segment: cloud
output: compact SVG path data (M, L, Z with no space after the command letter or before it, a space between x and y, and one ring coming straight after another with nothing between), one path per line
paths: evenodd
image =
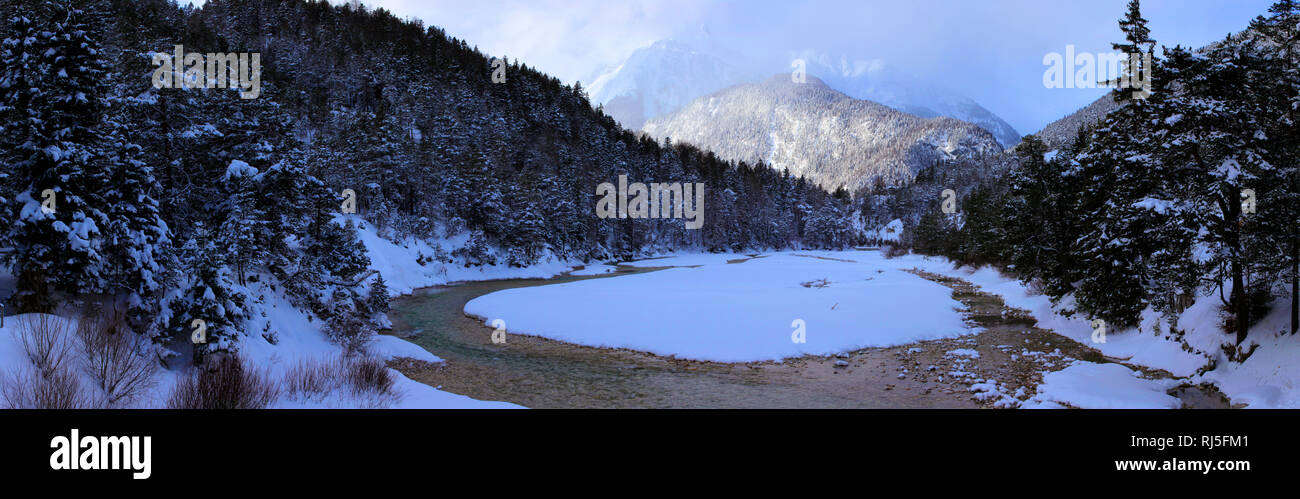
M1126 10L1127 0L1088 0L1066 1L1016 0L981 1L959 0L815 0L793 1L649 0L363 0L367 6L384 8L403 18L414 17L441 28L492 56L508 56L566 81L590 83L595 76L618 65L635 50L662 38L707 36L732 51L758 58L768 57L774 73L788 70L791 51L812 51L885 65L966 94L1009 122L1023 133L1030 133L1102 96L1101 91L1046 89L1042 86L1043 56L1074 44L1079 51L1102 52L1121 37L1116 23ZM1166 45L1201 46L1246 27L1250 19L1265 12L1273 0L1145 0L1142 7L1156 39Z
M387 9L400 17L418 17L426 23L446 29L449 35L464 39L470 44L491 55L517 59L569 82L591 79L598 70L615 66L636 49L673 34L680 25L702 17L709 3L696 0L622 0L613 2L598 0L515 0L475 2L462 1L371 0L365 4Z

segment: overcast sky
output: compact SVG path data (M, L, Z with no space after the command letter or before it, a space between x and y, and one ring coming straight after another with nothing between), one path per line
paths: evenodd
M1125 12L1127 0L849 0L759 1L673 0L362 0L367 6L383 7L404 18L416 17L492 54L515 58L566 81L589 83L595 75L618 64L633 51L662 38L690 36L705 30L731 47L758 54L810 49L860 59L884 59L890 66L943 85L971 97L1026 134L1095 100L1103 91L1043 88L1044 54L1064 51L1067 44L1077 45L1079 51L1110 51L1109 43L1123 39L1116 22ZM1265 13L1272 0L1144 0L1144 16L1151 21L1152 36L1162 45L1201 46L1244 28L1253 17ZM789 71L788 66L771 72Z

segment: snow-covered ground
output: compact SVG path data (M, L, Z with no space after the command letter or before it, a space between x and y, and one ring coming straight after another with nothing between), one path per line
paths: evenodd
M1178 399L1167 394L1168 390L1179 385L1179 381L1167 379L1152 380L1139 377L1138 373L1118 364L1105 364L1078 361L1063 370L1046 373L1034 396L1021 407L1026 408L1058 408L1065 404L1073 407L1091 409L1179 408L1182 404Z
M689 254L624 263L635 266L700 266L598 280L500 291L468 302L465 311L486 321L504 319L510 333L531 334L585 345L626 348L686 358L722 361L769 360L808 354L823 354L973 333L962 325L948 289L901 271L913 268L964 279L1003 297L1009 306L1029 310L1043 327L1085 344L1125 363L1168 371L1177 380L1148 380L1126 366L1078 361L1063 370L1047 374L1038 392L1023 407L1178 407L1178 402L1165 391L1179 384L1213 383L1235 403L1257 408L1300 408L1300 337L1282 334L1288 323L1286 299L1280 300L1270 315L1253 328L1249 341L1261 345L1245 363L1230 363L1219 348L1232 339L1219 329L1218 296L1202 297L1179 317L1178 326L1185 334L1177 338L1157 314L1147 312L1139 328L1107 331L1105 344L1094 342L1092 323L1086 316L1064 317L1048 298L990 268L959 268L942 258L909 255L887 260L879 251L847 251L770 252L743 263L725 264L745 254ZM791 342L795 319L802 319L807 343ZM827 279L826 287L815 286L819 279Z
M778 252L741 263L724 263L738 255L694 255L636 262L632 265L701 265L697 268L676 268L656 272L535 287L508 289L477 298L466 304L465 311L489 322L504 319L508 333L521 333L592 346L633 349L682 358L730 362L773 360L810 354L823 355L862 348L888 346L973 333L965 325L948 288L909 274L867 252L850 254L870 258L856 262L823 259Z
M1300 335L1281 334L1289 328L1289 302L1285 297L1277 301L1270 314L1253 327L1247 342L1260 344L1257 350L1243 363L1229 362L1220 347L1235 340L1220 329L1219 296L1202 296L1178 317L1178 328L1185 332L1181 342L1173 336L1157 314L1147 311L1139 328L1107 331L1105 344L1093 342L1090 320L1083 316L1066 317L1061 315L1046 296L1033 293L1016 280L1005 277L993 269L956 268L943 258L909 255L893 260L904 266L913 266L932 272L965 279L1003 297L1008 305L1030 311L1043 327L1098 349L1105 355L1133 364L1164 370L1190 384L1211 383L1231 399L1232 404L1244 404L1251 408L1300 408ZM1052 377L1062 387L1064 376L1091 375L1090 371L1080 368ZM1141 407L1163 407L1167 400L1157 396ZM1212 366L1213 370L1197 375L1198 371ZM1051 398L1062 398L1058 391ZM1080 394L1081 401L1090 397Z
M465 281L520 278L550 278L571 270L582 263L549 258L538 264L524 268L513 268L506 265L467 267L462 264L433 261L433 257L437 252L428 241L412 238L396 242L380 236L375 227L355 215L347 216L358 229L358 235L365 246L373 268L382 274L392 297L407 294L419 288ZM320 331L319 321L311 322L286 302L271 303L269 316L265 320L271 325L253 324L278 331L278 342L273 346L259 335L248 335L241 347L241 353L259 365L271 366L272 374L281 375L301 358L326 360L339 354L338 347L329 342ZM402 397L384 405L395 408L518 408L515 404L477 400L443 391L409 379L394 370L390 370L396 380L396 388ZM397 357L411 358L428 362L442 362L439 358L420 347L397 337L380 335L369 345L371 353L386 360ZM312 400L288 400L281 403L282 407L370 407L374 405L370 400L349 400L349 394L339 392L328 397L317 397ZM461 244L463 240L432 241L447 250ZM603 269L604 265L590 264L586 269Z
M505 319L508 332L536 335L585 345L628 348L677 357L721 361L773 360L808 354L824 355L866 347L886 346L976 333L964 324L947 288L902 271L913 268L964 279L1003 297L1008 305L1030 311L1043 327L1091 346L1126 363L1165 370L1186 384L1213 383L1235 403L1257 408L1300 408L1300 337L1281 333L1288 327L1288 303L1284 299L1253 329L1249 341L1260 346L1245 363L1228 362L1219 347L1232 339L1219 329L1218 296L1202 297L1178 318L1184 335L1177 339L1155 314L1148 313L1138 329L1108 331L1105 344L1092 342L1093 329L1087 317L1060 315L1049 299L990 269L957 268L944 259L911 255L887 260L879 251L764 252L761 257L730 265L726 261L748 258L745 254L686 253L625 263L632 266L680 266L659 272L500 291L468 302L465 311L486 320ZM552 277L584 264L550 259L529 268L473 267L434 261L435 249L426 241L390 242L363 223L357 223L375 269L381 272L394 296L423 287L471 280ZM1170 407L1178 404L1164 392L1175 382L1143 379L1122 365L1077 362L1064 370L1046 374L1040 388L1021 407ZM340 350L320 333L320 320L312 321L273 292L263 292L265 316L254 318L240 353L254 365L279 378L303 359L325 361L338 356ZM513 404L481 401L437 390L393 372L400 398L381 403L390 407L518 407ZM399 357L439 363L440 359L408 341L381 335L371 345L372 353L384 360ZM341 393L306 399L282 398L275 407L375 407L374 400L354 399ZM11 366L26 362L14 335L17 317L9 315L0 331L0 365ZM162 371L153 395L135 404L144 407L160 407L183 372ZM597 275L615 271L616 266L592 262L573 275ZM11 292L13 278L0 272L0 299Z
M396 243L379 235L374 228L355 215L347 216L359 229L359 235L367 250L371 263L371 268L381 273L392 296L408 294L414 289L456 282L519 278L546 278L556 276L582 264L576 261L562 261L551 258L526 268L514 268L504 265L467 267L462 264L431 261L436 252L428 241L411 238ZM449 250L465 242L461 239L434 242ZM425 263L419 263L420 257L424 257Z
M1042 327L1098 349L1107 356L1167 371L1176 376L1190 376L1210 360L1206 357L1185 351L1180 344L1165 334L1158 335L1153 331L1154 317L1148 317L1142 330L1108 330L1105 343L1092 342L1093 329L1089 320L1083 316L1067 317L1058 314L1049 297L1033 293L1017 280L1005 277L995 270L987 267L976 270L969 267L957 268L941 258L910 255L896 259L904 265L911 265L927 271L964 279L979 286L985 291L1001 296L1009 306L1031 311Z
M1253 408L1300 408L1300 336L1283 333L1289 330L1289 303L1281 300L1270 314L1253 327L1247 342L1260 345L1244 363L1232 363L1221 360L1215 369L1194 379L1212 383L1231 398L1234 403L1244 403ZM1194 331L1189 331L1189 342L1200 340L1211 340L1222 337L1223 333L1216 330L1212 322L1200 322Z
M261 335L251 334L242 339L240 354L253 367L264 371L272 380L284 379L287 372L301 361L330 362L340 355L339 347L329 342L316 325L307 322L305 316L285 302L268 304L266 323L278 333L277 344L272 344ZM514 404L482 401L442 391L407 378L395 370L389 370L394 379L394 397L385 397L378 400L364 395L356 396L345 389L335 388L328 393L307 397L291 396L282 389L282 396L270 407L277 408L344 408L367 407L416 408L498 408L519 407ZM33 318L38 314L6 316L0 331L0 365L6 368L4 375L16 373L11 367L27 365L28 361L17 335L21 322ZM371 353L383 360L399 357L412 358L428 362L441 362L436 356L411 343L392 336L378 336L370 346ZM156 385L144 396L126 407L165 407L168 396L179 380L190 374L186 371L160 369L155 376ZM79 366L75 347L69 355L70 372L79 378L81 386L90 389L95 383ZM76 320L57 317L53 319L67 323L64 340L75 345Z
M320 330L320 321L308 321L304 314L277 296L266 304L267 318L253 321L253 331L265 329L276 331L276 343L272 344L262 335L250 334L243 338L239 353L252 365L267 369L272 378L281 379L301 361L327 362L339 356L341 351L338 346L330 342ZM395 380L396 398L376 402L366 397L355 397L346 390L339 389L327 394L305 398L284 397L273 407L288 408L352 408L356 407L425 408L483 408L518 407L510 403L481 401L460 395L449 393L409 379L396 370L389 369ZM368 345L369 353L383 360L401 357L430 362L442 362L440 358L412 343L393 336L379 335Z
M321 331L321 320L310 320L305 313L292 306L281 294L262 285L250 284L249 296L262 297L261 307L265 314L250 320L249 331L240 341L240 354L252 367L263 370L273 379L282 379L287 372L302 361L325 363L338 358L342 349L329 341ZM554 276L574 268L574 262L549 261L527 268L511 268L504 266L467 268L463 266L427 261L435 252L426 242L411 240L399 245L380 237L373 228L353 217L372 263L372 268L382 273L393 296L406 294L417 288L459 281ZM514 404L478 400L446 392L412 380L391 369L396 397L379 400L353 395L343 388L309 397L295 397L285 394L271 407L286 408L340 408L363 407L420 408L499 408L520 407ZM417 345L395 337L380 335L369 346L370 353L383 360L401 357L430 362L442 362L437 357ZM8 315L0 329L0 366L19 366L28 362L16 336L20 316ZM183 370L159 370L153 391L132 405L140 407L163 407L177 381L190 374ZM0 269L0 301L12 292L12 277ZM91 380L80 373L83 386L91 386ZM61 319L68 321L70 330L75 327L75 319ZM422 255L426 261L423 265L417 261Z

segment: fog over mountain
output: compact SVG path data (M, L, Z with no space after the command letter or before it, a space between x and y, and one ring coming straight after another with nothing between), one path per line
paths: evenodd
M847 56L836 57L810 50L796 51L763 60L732 51L704 32L684 39L662 40L636 51L622 64L596 78L588 88L593 103L604 106L604 110L626 127L637 130L649 119L677 110L695 98L736 84L756 82L776 72L797 70L796 61L800 61L808 74L819 78L829 86L851 97L873 101L921 117L950 117L970 122L992 133L1003 147L1009 147L1018 142L1020 135L1011 125L973 100L939 85L916 79L879 59L852 59Z
M972 99L938 84L917 78L896 69L882 59L864 60L852 60L845 56L835 59L824 54L805 52L796 58L806 61L808 73L819 77L828 85L854 98L874 101L920 117L951 117L974 124L992 133L1003 147L1011 147L1019 141L1021 135L1002 118L988 110Z
M695 98L738 83L758 80L760 73L744 70L732 62L711 53L697 50L690 45L674 40L663 40L636 51L621 65L596 79L588 89L594 104L603 105L606 112L629 129L638 130L648 119L677 110Z

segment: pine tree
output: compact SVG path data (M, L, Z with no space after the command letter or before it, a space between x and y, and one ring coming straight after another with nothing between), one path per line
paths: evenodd
M1076 159L1083 188L1079 198L1080 226L1077 253L1079 274L1074 282L1077 309L1090 317L1104 320L1111 327L1134 327L1148 302L1148 289L1145 285L1148 274L1144 258L1158 249L1159 243L1147 237L1149 208L1169 199L1149 198L1152 191L1150 183L1155 177L1154 164L1143 154L1146 150L1142 128L1150 111L1145 101L1134 101L1110 114L1100 126L1094 139Z
M543 217L543 199L540 190L541 185L535 173L527 172L523 175L526 177L518 187L513 186L509 187L511 193L508 197L514 201L511 211L514 215L509 220L511 227L507 232L503 242L509 249L506 263L514 267L524 267L536 263L548 247L546 221Z
M184 280L179 288L163 300L160 317L163 334L154 340L162 343L193 342L193 364L200 365L208 354L238 351L239 339L244 333L250 313L246 308L248 299L243 290L232 279L222 251L217 248L210 233L201 223L194 228L194 237L186 241L180 251L181 259L186 264ZM201 332L203 338L195 338Z
M940 255L950 255L953 248L950 242L954 237L947 223L946 216L937 207L923 213L915 228L908 233L912 247L922 253Z
M14 251L9 259L17 279L17 289L12 299L20 310L48 311L52 292L77 293L101 291L100 260L100 229L106 222L99 197L105 181L102 170L92 166L103 157L102 140L97 126L103 115L107 68L83 12L64 1L52 1L49 25L42 30L19 20L15 24L22 38L6 40L6 65L4 77L3 114L0 119L13 124L5 129L6 163L14 166L9 182L15 194L7 206L12 223L3 239L13 242Z
M323 205L335 199L317 179L308 176L299 156L295 154L271 166L267 171L258 175L255 186L257 190L256 195L252 196L253 210L261 215L264 223L260 225L255 244L264 250L265 264L270 273L281 279L288 277L287 272L296 266L298 252L289 246L289 241L302 240L309 236L312 217L314 210L313 201L319 198Z
M139 146L124 141L125 125L114 121L114 132L111 136L108 149L116 154L105 159L104 166L109 173L107 188L102 196L107 222L103 228L102 275L106 293L126 299L128 317L137 331L144 331L156 310L156 299L170 278L175 262L170 253L171 237L169 228L162 219L158 202L154 196L159 192L159 187L148 165L139 160Z
M1008 235L1017 243L1010 248L1010 262L1024 281L1038 280L1043 286L1044 291L1056 300L1075 290L1073 284L1077 279L1077 269L1074 260L1079 233L1074 212L1078 203L1076 198L1078 191L1077 181L1069 163L1072 159L1067 152L1061 151L1051 160L1046 159L1047 145L1031 134L1015 149L1019 160L1009 173L1009 190L1005 206Z
M337 283L354 281L363 274L370 264L364 245L358 237L356 227L350 218L341 224L334 222L325 223L321 235L308 241L305 252L309 257L314 259L316 264L327 273L329 279Z
M1259 52L1260 65L1254 74L1252 85L1266 90L1257 97L1265 100L1264 109L1268 117L1261 121L1271 125L1267 133L1269 162L1277 168L1266 173L1267 177L1258 182L1267 189L1258 193L1260 231L1268 240L1263 251L1268 266L1289 282L1291 301L1290 317L1292 335L1300 330L1300 125L1300 15L1300 3L1293 0L1279 0L1270 9L1270 15L1257 18L1251 27L1261 38L1250 47Z
M1113 49L1126 54L1132 62L1124 68L1124 76L1131 82L1137 81L1143 72L1153 69L1144 67L1141 61L1143 55L1153 53L1156 43L1151 37L1147 19L1142 17L1140 0L1129 0L1125 17L1119 21L1120 30L1125 33L1125 43L1112 43ZM1136 88L1122 89L1114 95L1116 100L1121 102L1134 99L1140 90Z
M223 205L219 211L223 216L218 231L218 237L225 243L226 259L233 268L241 286L246 284L246 277L249 272L263 261L265 249L260 244L259 234L266 228L265 215L259 211L254 197L258 192L256 187L258 171L246 162L236 160L231 162L226 174L222 179L225 193Z
M957 242L954 253L957 261L969 265L978 266L1006 262L1012 243L1006 234L1005 219L1002 198L1004 194L997 187L990 185L978 185L966 196L960 200L961 235Z
M14 195L27 188L28 172L19 169L29 170L39 153L38 144L48 140L41 136L44 110L40 105L44 95L43 88L37 84L44 73L40 62L49 40L26 14L13 17L6 32L13 34L3 41L0 59L0 123L0 172L0 201L3 205L0 216L9 216ZM13 232L7 228L0 231L0 248L9 248Z
M373 315L380 315L387 314L390 309L390 295L386 284L381 273L377 273L375 278L372 282L366 300L366 310Z
M1231 294L1226 304L1232 312L1237 344L1244 342L1251 320L1251 295L1246 287L1254 264L1248 255L1259 242L1258 225L1252 222L1253 214L1243 212L1243 192L1264 189L1259 180L1273 174L1273 166L1267 160L1267 124L1259 120L1265 115L1260 108L1263 101L1250 82L1250 68L1258 63L1250 52L1238 50L1229 39L1206 54L1195 54L1176 48L1169 52L1168 78L1181 84L1176 94L1164 99L1152 121L1157 124L1154 131L1167 146L1160 148L1159 159L1172 177L1179 179L1178 188L1186 206L1205 231L1200 240L1211 250L1208 265L1220 283L1226 278L1231 280Z

